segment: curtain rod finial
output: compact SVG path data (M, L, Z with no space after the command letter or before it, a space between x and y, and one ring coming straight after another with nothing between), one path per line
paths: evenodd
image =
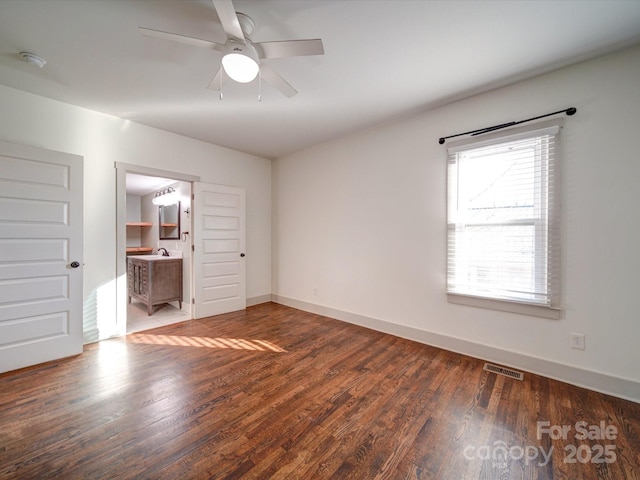
M440 143L438 144L442 144L441 145L445 143L445 138L441 137L438 142Z
M574 107L571 107L566 110L566 114L570 116L574 115L577 111L578 110Z

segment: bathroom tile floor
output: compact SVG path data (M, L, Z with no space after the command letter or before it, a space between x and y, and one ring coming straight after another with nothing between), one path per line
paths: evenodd
M133 333L188 320L190 319L190 315L186 312L177 308L178 307L171 304L156 305L151 316L147 315L147 309L146 305L133 299L132 303L127 306L127 334Z

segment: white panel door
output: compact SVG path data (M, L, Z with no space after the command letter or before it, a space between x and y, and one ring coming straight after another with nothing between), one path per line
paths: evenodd
M0 142L0 373L81 353L83 344L82 329L82 253L83 159L78 156L10 143Z
M194 196L192 207L194 218L194 280L195 286L194 319L240 310L246 308L245 228L245 192L242 188L205 184L194 182Z

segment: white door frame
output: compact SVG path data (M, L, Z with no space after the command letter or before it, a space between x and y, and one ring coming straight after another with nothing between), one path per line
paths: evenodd
M156 177L162 177L178 181L191 182L193 187L193 182L199 182L201 177L192 175L119 162L114 162L116 170L116 318L118 335L126 335L127 301L128 294L127 289L126 254L126 177L127 173L132 173ZM193 272L193 265L190 270Z

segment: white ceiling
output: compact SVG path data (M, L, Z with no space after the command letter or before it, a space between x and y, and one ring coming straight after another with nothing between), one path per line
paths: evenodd
M219 53L140 35L138 25L224 43L225 37L211 0L0 0L0 84L264 157L275 158L345 134L613 50L640 42L640 1L479 1L325 0L234 0L236 10L251 16L256 24L253 41L322 38L326 55L266 60L300 92L290 99L264 84L261 103L257 101L258 81L244 85L227 82L223 100L206 87L220 65ZM28 51L43 57L48 63L41 70L20 60L20 51Z
M127 194L138 196L144 196L154 192L160 191L166 187L177 182L177 180L136 174L131 173L127 173L126 178L126 190Z

